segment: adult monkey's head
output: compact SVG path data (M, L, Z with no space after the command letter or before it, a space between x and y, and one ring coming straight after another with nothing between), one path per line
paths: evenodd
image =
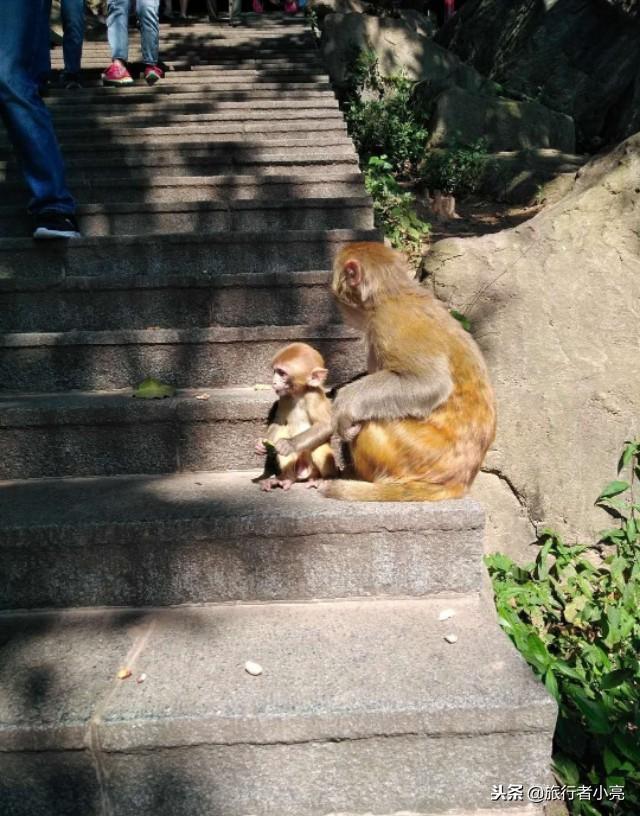
M341 306L347 307L347 317L351 310L358 312L375 309L381 298L396 295L406 290L414 288L415 284L409 274L407 260L403 254L377 242L359 242L347 245L337 253L333 267L332 292Z

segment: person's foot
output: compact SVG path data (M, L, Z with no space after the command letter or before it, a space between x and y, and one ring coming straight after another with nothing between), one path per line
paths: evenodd
M75 90L83 88L80 78L80 74L68 72L63 72L60 77L60 86L65 89L71 90Z
M133 79L127 69L122 62L116 60L112 62L110 66L101 74L103 85L108 86L121 86L133 84Z
M296 0L286 0L284 4L284 12L288 14L295 14L298 10L298 6Z
M235 27L241 25L241 20L237 17L231 17L229 20L229 25Z
M144 77L147 84L151 86L164 77L164 70L157 65L147 65L144 70Z
M46 211L39 214L35 217L35 227L33 235L34 239L42 240L55 239L68 239L81 237L77 221L74 215L53 211Z
M258 14L262 14L264 11L264 6L262 0L252 0L252 9L254 13Z

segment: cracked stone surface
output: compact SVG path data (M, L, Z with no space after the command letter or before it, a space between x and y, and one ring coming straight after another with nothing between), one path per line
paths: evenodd
M487 357L498 398L498 434L485 468L496 476L481 478L474 487L475 497L485 503L494 540L486 543L489 550L501 548L528 558L527 523L553 526L571 539L591 540L607 523L605 514L592 506L603 485L614 478L617 460L624 441L639 434L640 386L637 371L640 317L640 133L582 168L569 194L518 228L476 238L443 240L434 246L425 263L437 295L470 318L474 334Z

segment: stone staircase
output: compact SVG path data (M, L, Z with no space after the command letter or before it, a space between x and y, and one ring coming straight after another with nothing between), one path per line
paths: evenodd
M0 141L0 606L0 810L8 816L323 816L330 813L538 813L521 801L491 801L491 785L545 784L556 708L498 628L490 604L481 598L483 514L472 500L426 504L342 504L302 488L266 495L252 483L255 439L261 436L273 394L254 385L268 380L271 354L286 341L304 339L323 350L335 383L358 373L364 366L361 342L341 324L327 292L328 271L335 249L346 241L377 238L354 151L306 25L298 19L247 18L239 29L199 24L162 28L162 55L172 69L158 86L103 89L97 80L108 59L104 43L85 44L85 90L49 94L85 238L68 244L35 244L21 211L26 197L6 141ZM177 397L161 401L131 400L131 386L149 375L179 386ZM261 664L261 676L246 673L246 660ZM130 667L131 678L116 679L120 667Z

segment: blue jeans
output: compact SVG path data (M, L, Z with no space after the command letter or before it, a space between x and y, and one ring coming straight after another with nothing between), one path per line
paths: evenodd
M46 54L41 53L43 48L48 49L48 41L50 0L2 0L2 23L0 27L0 115L16 152L19 162L32 197L28 207L35 215L46 210L71 214L75 212L75 203L65 184L63 161L53 128L51 117L38 93L37 75L46 61Z
M82 51L84 36L84 0L61 0L61 12L63 31L63 52L65 71L71 74L76 74L80 72Z
M136 0L136 11L140 24L142 52L143 62L148 65L156 65L159 57L159 0ZM111 48L112 58L124 61L128 61L128 23L130 0L108 0L108 14L107 19L109 44Z

